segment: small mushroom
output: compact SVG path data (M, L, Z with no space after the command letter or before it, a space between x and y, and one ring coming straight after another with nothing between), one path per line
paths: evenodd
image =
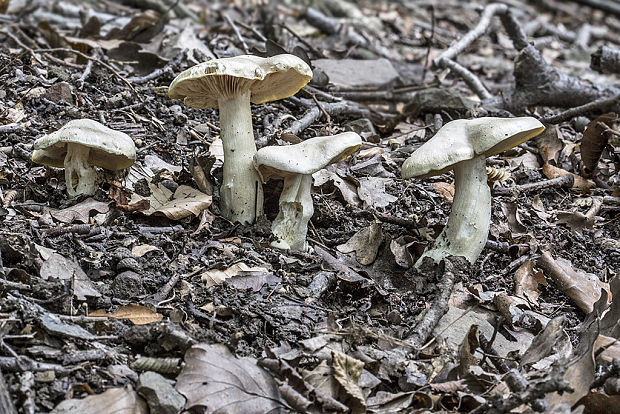
M126 134L109 128L96 121L88 119L71 120L57 131L35 140L32 161L41 164L65 169L65 177L67 192L69 196L73 197L80 194L91 195L96 191L96 166L113 171L128 168L133 164L136 158L136 150L133 140Z
M242 223L252 223L262 212L263 198L262 187L257 173L252 164L256 149L253 132L250 102L257 104L285 98L293 95L312 79L312 70L303 60L293 55L283 54L267 58L248 55L214 60L202 63L182 72L174 79L169 88L169 96L173 99L183 98L186 105L197 108L219 108L221 135L224 151L223 182L220 190L222 214L228 219Z
M491 214L491 196L485 168L485 159L511 148L541 133L546 128L533 117L505 118L482 117L477 119L452 121L443 126L436 135L415 151L402 165L402 178L429 177L442 174L453 169L455 181L455 193L451 211L448 221L442 232L435 241L428 246L414 266L419 267L424 257L431 257L436 263L449 255L465 257L470 263L474 263L484 247L488 236Z
M271 244L275 248L308 251L308 246L306 241L307 227L308 223L314 212L311 194L312 180L312 174L330 164L338 162L346 158L358 149L362 142L360 136L353 132L345 132L338 135L312 138L295 145L283 146L271 146L260 148L255 157L255 165L264 183L273 177L284 178L284 186L279 201L279 212L272 225L272 232L279 239Z

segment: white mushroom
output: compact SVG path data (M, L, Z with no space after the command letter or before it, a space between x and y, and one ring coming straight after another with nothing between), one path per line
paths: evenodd
M258 175L252 164L256 149L253 132L250 102L257 104L285 98L293 95L312 79L312 69L301 59L293 55L284 54L266 58L248 55L214 60L199 64L181 73L174 79L169 88L169 96L173 99L183 98L186 105L199 108L219 107L221 135L224 152L223 181L220 191L222 213L226 218L243 223L252 223L262 212L263 199L262 188Z
M491 196L485 168L485 159L515 146L541 133L546 128L533 117L505 118L484 117L476 119L451 121L441 128L436 135L415 151L405 162L402 167L402 178L429 177L442 174L453 169L455 180L455 193L451 212L446 225L436 240L430 244L416 263L417 268L425 257L429 257L438 262L450 255L464 257L473 264L486 244L491 216Z
M275 248L308 251L308 246L306 241L307 225L314 212L311 194L312 180L312 174L330 164L341 161L357 150L362 142L360 136L353 132L345 132L338 135L312 138L295 145L283 146L270 146L261 148L257 153L255 159L255 165L265 183L272 177L284 178L284 186L279 201L279 213L272 225L272 232L279 239L271 244Z
M35 141L32 161L41 164L65 169L65 177L67 192L70 197L82 194L91 196L96 190L96 172L94 165L110 170L120 170L130 167L136 159L136 149L133 141L127 134L113 130L93 120L87 119L80 119L68 122L60 129Z

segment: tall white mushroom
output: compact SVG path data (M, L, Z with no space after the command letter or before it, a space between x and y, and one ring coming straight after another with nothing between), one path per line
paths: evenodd
M88 119L80 119L70 121L57 131L35 140L32 161L41 164L65 169L65 177L67 192L70 197L82 194L91 196L96 190L96 171L95 166L114 171L130 167L136 159L136 149L133 140L126 134L109 128L96 121Z
M282 99L293 95L312 79L312 70L303 60L293 55L283 54L267 58L248 55L214 60L199 64L181 73L174 79L169 88L169 96L173 99L183 98L186 105L197 108L219 108L221 135L224 152L223 181L220 191L222 213L226 218L243 223L252 223L262 212L263 198L262 187L257 173L252 164L256 149L253 132L250 102L257 104Z
M437 134L415 151L402 165L402 178L429 177L442 174L453 169L455 180L455 193L451 212L446 225L436 240L430 244L416 263L417 268L425 257L429 257L438 262L450 255L464 257L473 264L486 244L491 216L491 196L485 169L485 159L515 146L541 133L546 128L533 117L505 118L482 117L477 119L452 121L442 127Z
M295 145L283 146L270 146L261 148L257 153L255 159L255 165L262 178L263 182L267 182L271 177L284 178L284 186L279 201L279 212L272 225L272 232L279 239L271 244L275 248L308 251L306 239L308 223L314 212L311 194L312 180L312 174L330 164L338 162L346 158L358 149L362 142L360 136L353 132L346 132L337 135L312 138Z

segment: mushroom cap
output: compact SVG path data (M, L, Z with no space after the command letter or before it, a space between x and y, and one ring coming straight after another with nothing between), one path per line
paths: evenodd
M254 159L254 164L265 183L272 177L283 177L296 174L309 175L333 163L341 161L357 150L362 142L361 137L355 132L346 132L337 135L312 138L297 144L285 146L269 146L261 148L257 153Z
M248 90L251 92L250 102L257 104L281 99L294 95L312 79L312 70L304 61L295 55L282 54L266 58L250 55L245 55L208 61L189 68L178 75L169 86L169 97L173 99L179 99L183 98L186 105L197 108L218 108L218 98L233 97Z
M136 159L136 149L133 140L125 133L111 129L93 120L87 119L71 120L57 131L37 139L34 144L34 150L32 156L32 161L41 164L55 167L63 168L68 144L80 145L90 148L88 159L88 163L110 170L118 170L130 167Z
M401 173L403 178L422 177L428 177L442 174L452 169L455 164L471 159L478 155L492 156L511 148L541 133L545 128L539 121L531 117L503 118L484 117L468 120L455 120L444 125L434 136L415 151L402 165Z

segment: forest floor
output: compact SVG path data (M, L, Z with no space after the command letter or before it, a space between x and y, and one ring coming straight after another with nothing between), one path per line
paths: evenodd
M510 0L504 5L465 2L361 1L202 2L197 0L20 2L0 0L0 63L0 379L0 411L10 413L152 413L375 412L490 412L617 413L620 406L620 224L620 142L616 115L620 109L620 11L611 3L598 10L578 2ZM251 107L257 147L294 144L309 138L354 130L364 142L351 157L314 173L313 212L308 231L309 252L279 250L269 246L283 181L265 183L265 216L246 226L224 219L219 208L223 158L218 109L194 109L168 97L167 87L180 72L206 60L248 54L271 56L288 52L310 61L315 78L293 97ZM487 160L492 191L490 239L474 265L456 257L416 270L413 264L446 223L454 195L453 174L402 180L400 168L405 159L451 120L484 117L532 116L545 124L544 134ZM135 164L125 174L99 170L95 195L68 197L63 171L31 162L34 141L74 119L91 118L132 138L138 151Z

